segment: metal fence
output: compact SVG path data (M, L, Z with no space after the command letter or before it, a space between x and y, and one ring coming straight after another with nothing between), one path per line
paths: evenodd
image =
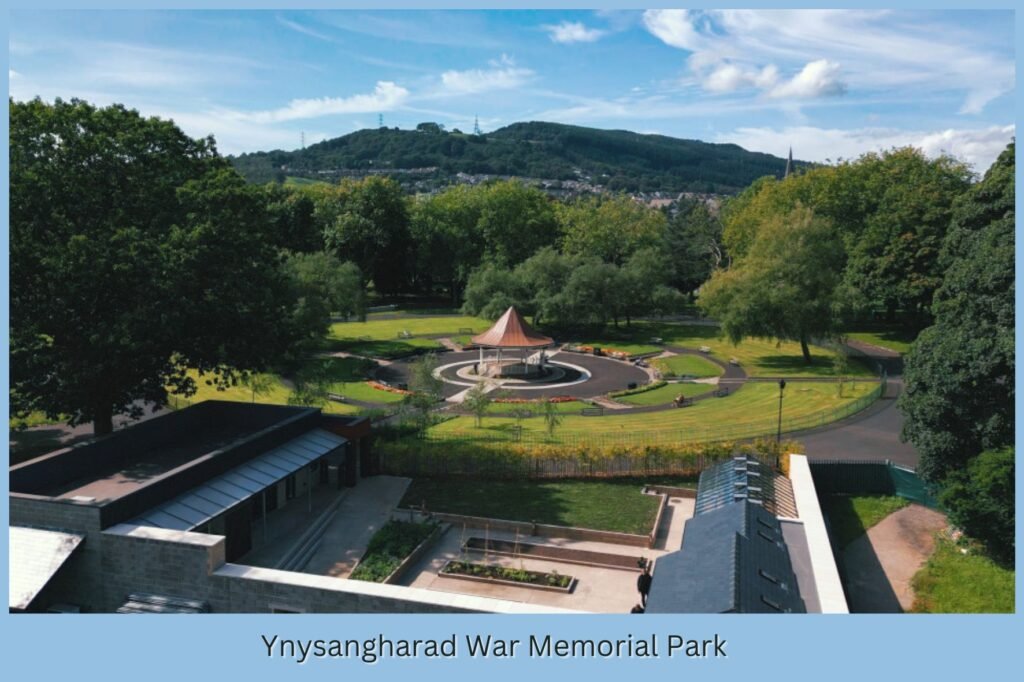
M840 494L845 495L895 495L937 510L940 505L926 485L913 469L897 465L888 460L863 461L857 460L810 460L809 463L818 495Z

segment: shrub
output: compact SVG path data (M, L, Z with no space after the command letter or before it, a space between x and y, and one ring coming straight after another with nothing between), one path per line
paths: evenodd
M420 543L437 527L436 523L427 522L423 523L402 521L393 519L387 522L371 539L363 556L350 578L356 580L375 582L383 582Z
M983 543L991 555L1004 560L1013 557L1015 547L1014 528L1014 449L1010 447L984 452L971 460L965 470L956 471L947 478L939 497L941 503L952 523L959 527L969 536Z
M660 388L668 383L663 380L659 380L633 389L629 389L611 392L607 395L611 398L623 397L642 393Z

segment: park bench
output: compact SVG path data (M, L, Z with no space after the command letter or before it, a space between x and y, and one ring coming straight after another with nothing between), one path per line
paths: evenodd
M604 407L597 406L595 407L583 408L581 411L581 416L603 416L604 412Z
M650 343L654 345L662 345L664 340L660 337L653 337L650 339Z
M728 360L731 365L737 366L741 365L739 359L735 357L732 357Z
M466 327L461 327L458 331L459 336L460 335L472 335L474 331L470 328Z
M715 391L715 397L725 397L729 395L729 387L721 387Z
M407 339L412 338L412 334L409 331L405 330L401 330L403 331L398 332L397 337L401 339Z
M673 401L675 407L685 407L691 405L693 402L692 398L684 397L686 396L679 394Z
M711 348L709 346L703 345L699 347L700 352L703 353L708 354L711 352Z
M347 398L341 394L333 393L328 393L327 396L328 399L334 402L343 403L347 403Z
M362 342L368 342L373 341L373 337L368 335L358 336L358 340Z

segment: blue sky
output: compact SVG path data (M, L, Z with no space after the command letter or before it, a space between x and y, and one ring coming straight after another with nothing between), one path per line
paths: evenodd
M381 114L386 125L410 128L425 120L471 131L476 116L485 132L516 121L543 120L740 144L749 149L784 155L791 144L797 158L818 161L853 157L873 149L914 143L930 154L951 153L984 170L1013 136L1015 72L1013 14L1006 11L768 11L764 10L534 11L352 11L122 12L11 12L9 49L11 94L17 99L79 97L98 104L121 102L147 114L171 117L192 136L214 134L223 153L298 147L304 132L307 144L376 125Z

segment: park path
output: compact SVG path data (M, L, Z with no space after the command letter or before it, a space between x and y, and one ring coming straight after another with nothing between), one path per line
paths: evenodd
M360 480L359 485L349 490L323 535L319 547L301 572L343 578L348 577L365 551L371 537L390 519L412 479L392 476L371 476Z
M912 504L888 516L850 544L841 552L851 613L895 613L907 611L913 606L914 596L911 581L935 549L935 534L948 526L945 515L917 504Z

